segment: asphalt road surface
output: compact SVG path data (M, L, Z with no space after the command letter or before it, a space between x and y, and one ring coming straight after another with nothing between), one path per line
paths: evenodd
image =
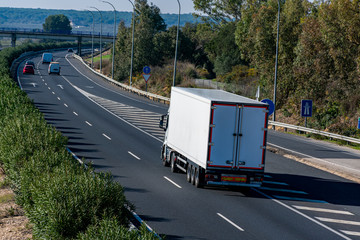
M19 69L19 82L22 88L43 113L47 121L69 138L68 146L75 154L86 162L91 162L98 171L110 171L114 177L125 189L126 196L136 207L136 213L152 228L159 234L166 235L166 239L284 239L288 240L295 239L360 239L360 185L351 181L267 151L266 160L266 180L262 188L248 190L229 188L207 188L199 189L186 182L185 173L171 173L169 168L164 167L160 159L160 153L164 132L158 128L159 117L167 112L168 106L134 95L106 82L89 70L66 52L54 52L54 60L60 62L61 75L48 75L47 70L48 64L41 64L39 55L31 58L36 64L35 75L22 75L23 62ZM360 154L354 153L312 140L295 136L269 131L268 137L269 143L317 156L328 155L349 158L360 159Z

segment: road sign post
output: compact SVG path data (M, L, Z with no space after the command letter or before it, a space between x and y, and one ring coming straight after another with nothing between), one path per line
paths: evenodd
M147 91L147 87L148 89L147 83L151 75L150 73L151 71L150 67L146 66L143 68L143 73L142 75L146 83L146 93Z
M360 116L358 119L358 129L360 129Z
M301 102L301 116L304 117L305 117L305 127L307 127L307 117L312 117L313 103L313 101L311 100L304 100L304 98Z

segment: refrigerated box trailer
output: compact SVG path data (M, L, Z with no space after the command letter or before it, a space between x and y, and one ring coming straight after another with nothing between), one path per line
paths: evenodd
M264 103L241 96L220 90L172 87L169 113L161 117L160 127L166 131L161 153L162 162L166 166L170 166L172 172L181 171L185 172L187 181L199 187L206 185L226 185L252 187L260 187L262 183L264 174L266 145L268 121L268 105Z

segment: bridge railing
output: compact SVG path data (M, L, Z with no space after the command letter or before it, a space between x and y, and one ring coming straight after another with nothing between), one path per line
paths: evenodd
M90 31L76 31L72 30L71 32L67 31L60 31L62 30L56 31L45 31L41 29L37 29L17 28L0 28L0 34L1 32L6 33L13 33L22 34L20 33L27 34L51 34L70 35L83 36L90 37L92 36L92 32ZM107 37L113 37L113 34L108 33L104 33L100 36ZM94 37L99 37L100 35L100 33L96 32L98 33L94 33Z

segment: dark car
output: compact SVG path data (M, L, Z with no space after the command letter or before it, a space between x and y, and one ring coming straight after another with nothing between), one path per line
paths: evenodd
M29 60L25 62L25 65L32 65L35 70L35 63L32 61Z
M70 48L69 47L68 52L73 52L73 50L74 49Z
M31 65L25 65L23 69L23 74L30 73L30 74L34 74L34 67Z

